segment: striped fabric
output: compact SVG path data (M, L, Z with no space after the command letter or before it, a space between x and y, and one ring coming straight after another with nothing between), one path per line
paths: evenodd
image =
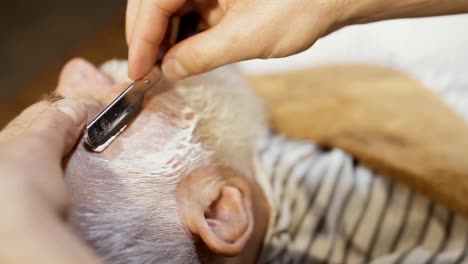
M259 166L261 170L259 181L268 197L272 210L269 226L259 263L411 263L468 263L468 240L467 223L462 217L421 195L410 191L405 187L387 179L361 165L350 156L338 149L324 149L310 142L290 140L277 135L272 135L259 147Z

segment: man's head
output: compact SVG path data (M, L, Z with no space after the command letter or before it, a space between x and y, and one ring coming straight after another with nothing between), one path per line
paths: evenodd
M72 203L70 215L70 222L84 239L90 242L101 256L110 263L198 263L201 259L219 261L223 256L254 255L266 225L266 211L265 200L256 184L253 160L255 142L264 134L266 129L263 108L241 78L234 72L224 69L180 82L174 88L156 97L150 95L140 116L101 154L91 153L81 142L70 158L66 167L66 180L69 185ZM112 61L102 66L102 73L89 64L81 60L74 60L63 69L58 90L66 97L77 97L87 100L91 119L129 83L126 79L126 62ZM248 246L252 252L244 252Z

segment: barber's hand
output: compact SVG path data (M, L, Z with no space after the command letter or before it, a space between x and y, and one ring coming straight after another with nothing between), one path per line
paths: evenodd
M209 29L178 44L169 51L164 60L163 69L165 75L171 79L179 79L190 75L207 71L226 64L252 58L267 58L287 56L304 50L311 46L317 39L327 33L338 20L339 9L333 4L340 1L300 0L202 0L195 1L176 0L128 0L126 32L129 47L129 75L133 80L142 77L155 62L158 52L158 47L164 36L169 17L176 12L182 9L195 9L202 17Z
M128 0L127 13L126 33L129 46L129 77L136 80L150 70L158 55L158 48L164 36L169 17L176 12L182 12L193 9L200 13L209 29L178 44L169 51L163 62L163 71L168 79L179 79L190 75L207 71L226 64L252 58L267 58L288 56L307 49L320 37L349 24L364 23L393 18L427 16L468 12L468 1L400 0L389 1L385 0L191 0Z
M62 163L64 158L75 145L81 134L87 118L87 113L82 103L69 99L65 99L52 103L43 101L28 108L9 124L0 133L0 208L2 216L0 222L0 263L97 263L98 261L87 247L76 237L72 233L65 224L64 215L67 204L67 195L63 177Z

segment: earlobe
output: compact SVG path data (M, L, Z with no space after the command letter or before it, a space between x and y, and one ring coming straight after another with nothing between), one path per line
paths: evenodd
M242 192L238 187L227 185L219 186L217 198L213 200L209 206L203 209L203 212L192 214L192 218L188 227L191 232L199 236L207 247L214 253L228 257L233 257L240 253L251 237L254 224L252 208L249 194Z

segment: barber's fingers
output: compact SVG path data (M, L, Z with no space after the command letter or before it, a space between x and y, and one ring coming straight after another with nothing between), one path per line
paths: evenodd
M183 4L174 14L174 15L179 16L183 16L193 11L194 9L193 2L189 0Z
M177 80L191 75L205 72L227 64L244 60L255 58L263 58L269 55L268 51L265 45L265 41L255 41L261 38L254 28L243 27L244 23L223 19L218 25L183 41L179 43L170 50L165 57L162 67L164 73L167 78L173 80Z
M132 35L133 28L137 15L140 2L140 0L127 0L126 17L126 22L125 29L127 45L130 45L130 43Z
M62 69L57 87L56 92L66 98L78 98L89 101L99 101L103 98L111 96L115 83L109 76L107 76L100 71L91 63L81 58L75 58L66 63L66 64Z
M33 155L45 155L45 159L57 160L57 163L61 161L63 157L67 155L75 145L79 139L87 119L87 112L84 104L77 100L71 99L63 99L50 105L36 117L21 135L21 140L31 145L34 149L41 149L41 153L30 153ZM29 146L25 144L25 149Z
M29 126L32 120L47 108L48 103L45 101L41 101L29 107L24 110L15 118L8 123L3 129L0 133L0 142L8 142L14 137L23 132L25 128Z
M159 46L163 40L168 22L170 16L176 12L187 0L141 0L138 8L138 12L131 30L131 38L129 46L129 77L132 79L136 79L140 78L148 72L154 64L157 58Z

